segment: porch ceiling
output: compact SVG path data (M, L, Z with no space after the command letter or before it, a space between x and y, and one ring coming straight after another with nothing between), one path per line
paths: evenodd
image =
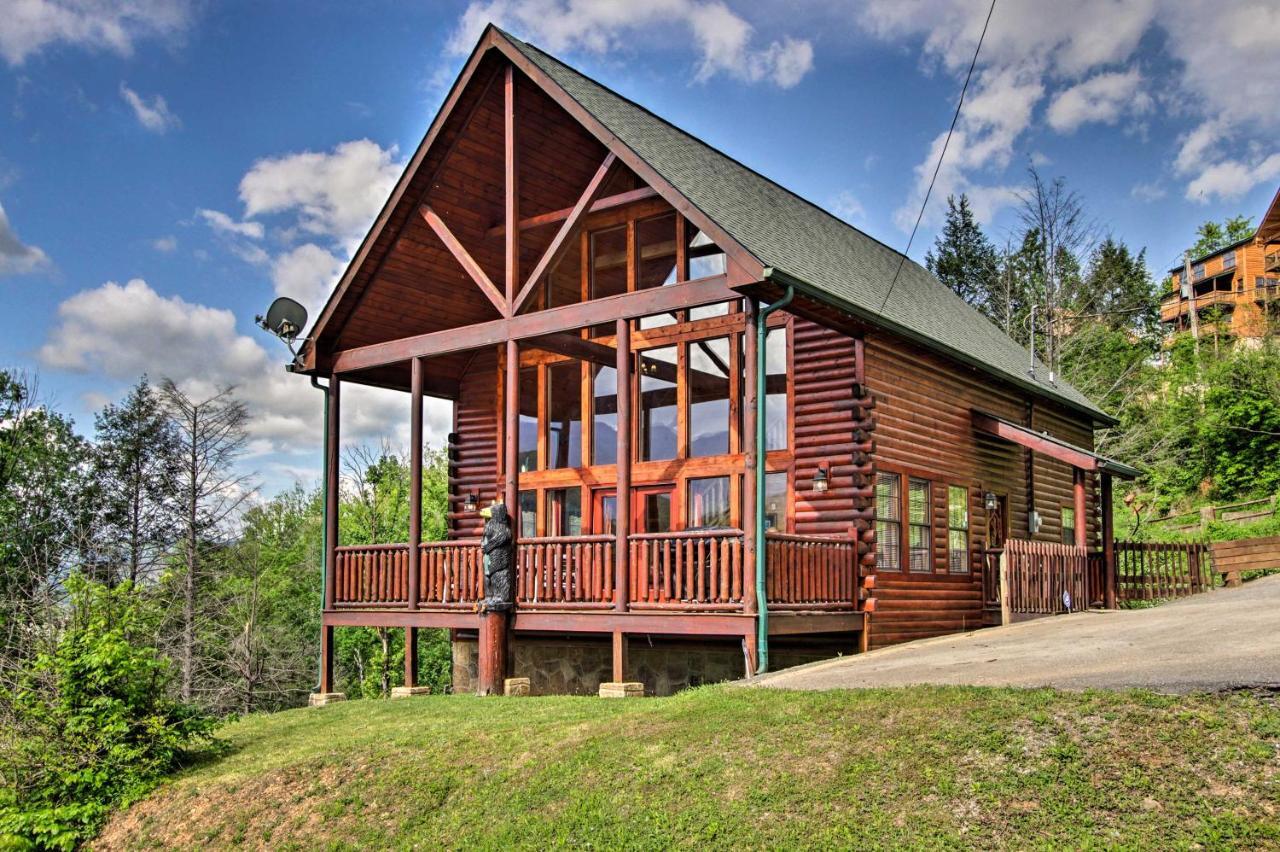
M971 409L972 425L978 431L995 436L1043 454L1082 470L1103 472L1125 479L1134 479L1142 474L1138 469L1059 439L1046 433L1037 432L1024 426L976 409Z

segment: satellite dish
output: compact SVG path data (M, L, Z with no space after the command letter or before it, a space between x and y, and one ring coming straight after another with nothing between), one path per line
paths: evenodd
M289 297L279 297L270 305L265 318L260 315L255 318L259 326L277 336L288 344L292 342L303 329L307 321L307 312L301 304Z

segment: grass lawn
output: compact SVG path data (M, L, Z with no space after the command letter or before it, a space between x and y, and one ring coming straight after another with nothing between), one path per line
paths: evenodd
M1145 693L1059 693L1049 690L934 688L811 693L710 686L663 699L421 697L407 700L357 702L248 718L223 729L233 751L178 777L112 821L98 842L103 847L204 846L295 847L721 847L1005 847L1280 848L1280 706L1248 696L1163 697Z

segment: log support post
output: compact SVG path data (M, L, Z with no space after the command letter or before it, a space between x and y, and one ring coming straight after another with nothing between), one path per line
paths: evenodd
M630 347L630 321L619 318L616 322L616 466L617 474L615 496L616 522L614 604L618 613L628 610L629 572L629 543L631 508L631 413L632 361ZM618 666L618 643L620 634L615 633L614 647L615 681L622 681Z
M621 631L614 631L612 635L612 682L621 683L626 681L626 673L628 665L628 640L626 634Z
M1100 497L1101 509L1101 527L1103 559L1104 606L1108 609L1115 609L1117 602L1117 574L1113 511L1113 484L1111 474L1104 471L1101 475Z
M501 611L489 611L481 614L479 635L478 684L477 695L502 695L507 671L509 613Z
M1074 524L1074 541L1077 547L1088 547L1087 532L1086 472L1080 468L1073 468Z
M405 626L404 673L404 686L411 689L418 687L418 627Z
M420 574L420 549L422 534L423 448L423 399L424 367L423 358L413 358L411 372L410 457L409 530L408 572L407 585L407 608L412 611L418 609Z
M336 548L339 544L338 531L340 443L340 395L341 381L334 375L329 378L326 431L326 444L324 449L325 485L325 498L324 515L325 545L324 562L325 566L324 607L325 612L333 610L335 599L336 569ZM320 693L326 695L333 692L334 656L334 628L326 623L322 614L320 679Z
M334 627L327 624L322 624L320 679L319 692L323 695L333 694L334 688Z

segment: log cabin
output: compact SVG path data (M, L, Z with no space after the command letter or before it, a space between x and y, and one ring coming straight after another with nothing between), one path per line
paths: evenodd
M1111 476L1132 471L1093 452L1093 430L1111 419L913 261L528 43L491 26L484 32L421 144L306 338L291 369L326 382L326 530L322 692L332 692L333 632L343 626L405 627L407 685L414 686L417 630L447 627L453 639L455 691L499 692L506 677L530 677L534 692L594 692L601 683L641 682L649 693L980 626L990 620L992 553L1011 537L1097 548L1107 541ZM411 430L412 515L408 542L353 547L337 540L341 389L350 382L404 391ZM452 400L448 539L421 542L423 396ZM514 612L481 613L480 510L496 500L513 509L517 572Z

